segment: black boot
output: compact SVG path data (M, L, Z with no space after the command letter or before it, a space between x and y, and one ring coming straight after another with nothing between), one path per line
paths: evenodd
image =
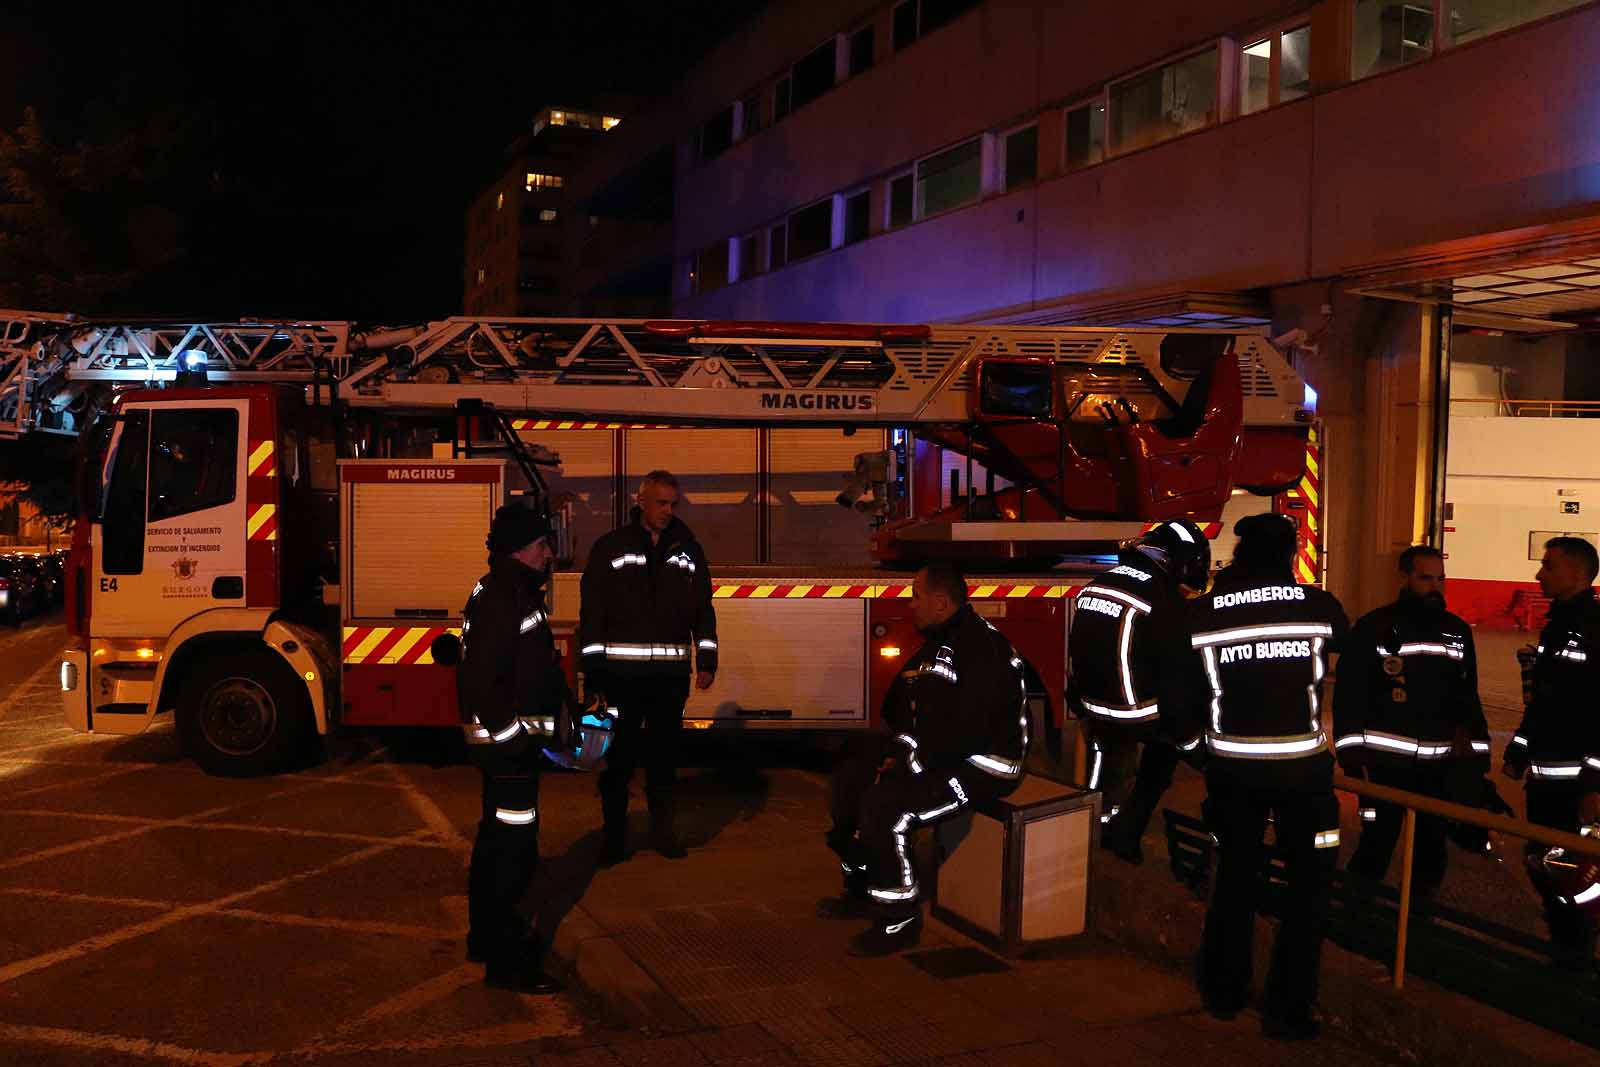
M628 796L625 790L619 795L602 792L603 834L603 844L598 860L599 866L609 868L624 861L627 823Z
M673 860L684 859L688 853L674 831L675 798L669 789L661 787L647 789L647 798L650 814L650 825L649 838L652 847L665 858Z
M884 956L915 947L919 943L923 922L920 909L910 915L884 916L876 918L870 927L852 938L847 951L853 956L870 958Z
M865 872L846 872L840 896L819 899L814 912L818 918L833 920L847 919L852 920L866 917L869 913L869 902Z

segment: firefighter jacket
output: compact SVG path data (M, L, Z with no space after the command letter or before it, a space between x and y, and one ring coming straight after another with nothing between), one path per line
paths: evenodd
M1102 725L1131 728L1155 738L1160 714L1159 688L1183 663L1188 634L1185 625L1186 601L1175 579L1138 557L1125 557L1120 565L1100 575L1076 593L1068 649L1070 664L1068 703L1075 715ZM1182 743L1195 741L1195 737L1178 739Z
M602 689L606 678L633 678L688 673L692 664L702 671L716 673L718 648L710 571L703 550L685 523L674 518L653 544L636 507L629 523L596 540L582 578L579 642L585 674L591 686Z
M1290 787L1314 783L1330 774L1332 764L1321 722L1320 691L1329 652L1336 650L1348 631L1348 620L1337 598L1315 587L1296 584L1290 572L1251 572L1236 567L1208 593L1192 601L1189 608L1190 658L1185 685L1173 687L1175 736L1203 733L1211 764L1260 785Z
M1006 782L1020 780L1027 742L1026 689L1021 659L998 631L966 605L943 623L925 633L925 643L903 664L899 680L887 696L883 720L900 731L896 736L906 749L905 765L914 773L947 774L965 763Z
M1526 767L1532 783L1555 783L1575 781L1582 777L1590 790L1600 789L1600 606L1592 589L1576 597L1551 603L1547 622L1540 635L1532 671L1532 694L1521 723L1508 746L1504 759L1509 765Z
M569 692L544 607L545 576L504 555L491 556L490 569L476 584L463 611L462 644L456 675L459 716L469 745L486 746L497 755L521 753L529 744L531 736L553 736Z
M1479 699L1474 641L1468 624L1452 613L1428 608L1424 602L1405 596L1360 618L1341 649L1334 703L1335 748L1342 763L1365 763L1397 769L1422 761L1435 762L1462 755L1474 755L1486 763L1489 748L1487 726ZM1470 750L1457 750L1457 736L1470 745Z

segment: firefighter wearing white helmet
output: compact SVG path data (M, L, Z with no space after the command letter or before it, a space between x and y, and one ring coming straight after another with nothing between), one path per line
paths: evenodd
M1141 838L1183 755L1200 752L1199 735L1172 738L1161 726L1158 687L1178 676L1187 644L1184 589L1200 593L1209 582L1210 547L1201 529L1190 521L1167 521L1122 545L1118 564L1076 593L1069 643L1070 675L1067 703L1084 724L1089 745L1088 786L1103 793L1101 845L1132 864L1142 862Z
M1349 624L1339 601L1321 589L1296 584L1291 570L1298 546L1296 525L1281 515L1261 514L1239 520L1232 566L1220 573L1210 593L1193 601L1189 611L1191 658L1184 685L1172 696L1178 732L1203 730L1207 749L1205 819L1218 841L1220 861L1205 924L1200 971L1201 992L1208 1009L1219 1018L1232 1018L1247 1004L1251 978L1252 940L1267 821L1274 821L1276 844L1285 858L1287 883L1279 930L1264 990L1263 1029L1269 1037L1299 1040L1320 1031L1314 1013L1326 896L1339 850L1339 808L1332 789L1333 760L1322 725L1320 692L1329 654L1344 639Z
M541 949L518 908L538 865L538 795L540 746L567 734L561 725L571 699L545 610L544 591L553 557L551 525L546 517L514 503L497 510L487 540L490 570L475 584L464 610L457 676L458 707L469 751L482 774L482 811L470 862L468 956L486 965L485 983L526 993L551 993L561 987L541 970Z

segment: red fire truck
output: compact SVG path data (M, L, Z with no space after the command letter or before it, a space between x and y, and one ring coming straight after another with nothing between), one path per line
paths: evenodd
M67 720L78 730L133 734L170 711L188 750L211 772L248 775L283 768L316 736L344 725L447 725L456 722L451 669L433 662L435 642L455 630L467 591L484 566L483 535L496 505L517 494L560 518L567 566L551 582L551 616L564 636L575 628L581 555L593 536L624 519L639 473L666 466L683 478L686 516L710 551L723 648L717 685L693 698L686 714L692 727L846 730L870 726L899 656L917 643L908 615L910 567L934 558L966 565L976 608L1004 631L1027 661L1043 717L1059 722L1070 589L1147 523L1179 515L1214 522L1238 490L1271 495L1302 483L1312 416L1302 381L1261 334L1111 328L461 319L362 334L343 324L111 324L43 319L11 329L12 347L30 353L0 391L0 410L19 430L86 429L86 512L78 523L68 592L74 644L60 669Z

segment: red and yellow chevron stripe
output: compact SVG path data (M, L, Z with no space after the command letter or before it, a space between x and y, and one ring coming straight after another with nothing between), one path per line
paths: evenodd
M433 665L431 645L437 637L447 632L460 636L461 627L365 626L344 626L343 630L342 661L346 664Z
M273 440L268 439L258 442L253 446L248 463L248 476L253 477L276 477L275 444Z
M247 524L247 541L275 541L277 537L277 528L276 505L271 503L257 505L251 512Z
M911 583L755 583L744 581L721 581L713 583L713 597L717 599L910 599ZM1075 587L1068 583L969 583L969 598L976 599L1041 598L1061 598L1069 596Z
M513 418L511 424L513 430L520 431L554 430L633 429L663 429L674 428L669 424L650 424L632 423Z
M1288 499L1303 501L1305 518L1303 542L1295 562L1296 580L1313 585L1321 580L1320 563L1320 435L1316 427L1312 427L1307 438L1305 472L1299 484L1284 494Z

